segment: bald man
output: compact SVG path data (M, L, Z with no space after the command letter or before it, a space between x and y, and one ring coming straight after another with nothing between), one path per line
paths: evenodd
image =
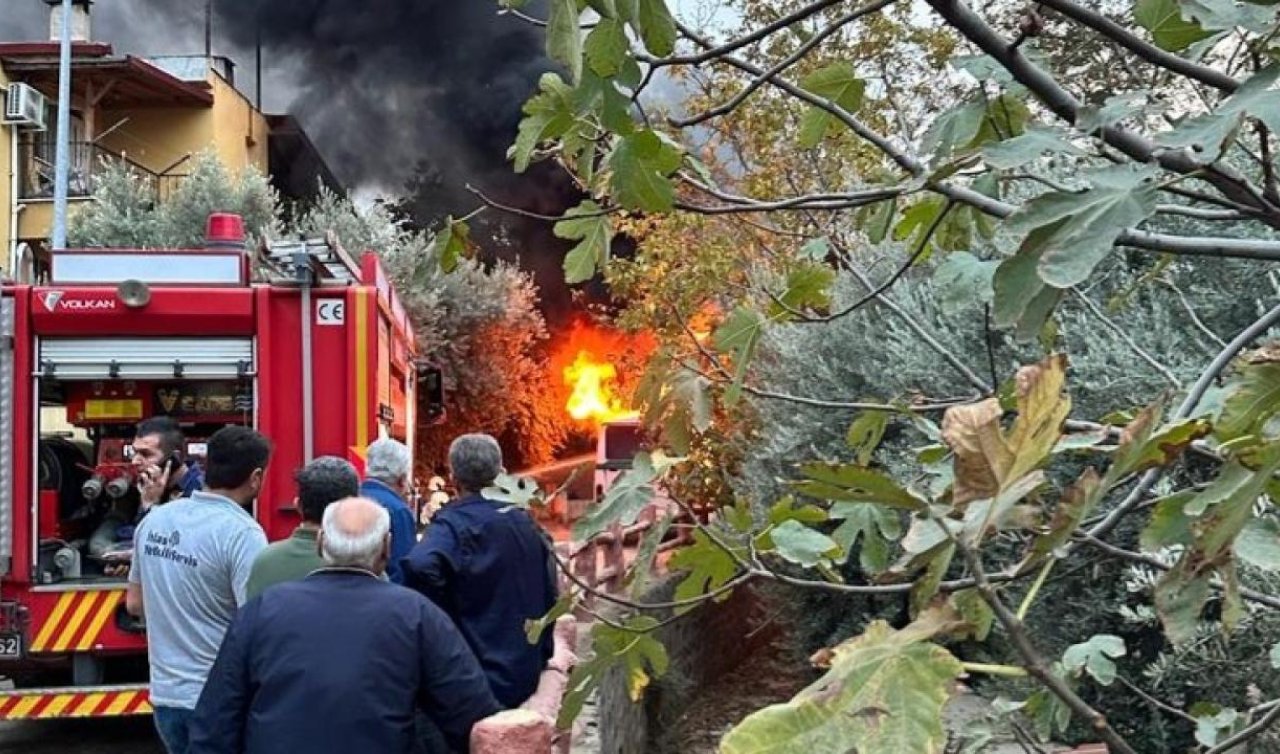
M447 616L425 597L379 578L390 552L389 513L377 503L363 498L346 498L325 508L317 546L326 565L301 580L274 585L242 607L226 636L192 719L189 754L246 754L370 752L408 754L416 751L415 712L421 710L441 729L450 747L465 752L472 724L500 709L473 654Z

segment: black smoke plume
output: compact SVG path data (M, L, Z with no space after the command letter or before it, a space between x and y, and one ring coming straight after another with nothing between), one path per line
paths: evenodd
M553 67L543 54L543 32L513 17L498 15L497 0L213 0L213 53L231 55L239 65L237 81L250 96L256 86L252 54L260 38L263 50L264 104L295 114L345 185L404 196L397 206L420 227L431 228L446 216L466 214L479 203L464 187L470 183L497 201L553 216L579 201L573 186L554 165L535 165L523 176L514 175L504 155L516 132L522 102L531 94L541 73ZM118 51L142 55L203 53L206 0L98 0L93 7L95 38L115 44ZM487 258L517 259L534 273L542 290L544 310L555 327L572 314L560 264L567 245L552 235L550 223L490 211L474 224L474 235ZM48 7L40 0L0 0L0 40L30 41L48 38ZM543 0L535 0L526 10L544 18Z
M499 15L496 0L214 0L215 43L250 51L261 41L264 69L287 66L296 88L290 106L341 179L350 186L371 186L405 195L398 205L419 227L434 227L447 215L462 216L480 203L465 187L470 184L499 202L554 216L579 201L572 183L554 165L536 165L524 176L515 175L505 155L515 135L522 103L535 90L538 77L553 66L544 54L542 32L515 17ZM533 271L543 293L544 310L554 326L570 315L570 298L560 265L567 246L552 234L550 223L488 211L474 226L474 235L486 256L514 259ZM159 13L178 11L202 24L202 0L143 0Z

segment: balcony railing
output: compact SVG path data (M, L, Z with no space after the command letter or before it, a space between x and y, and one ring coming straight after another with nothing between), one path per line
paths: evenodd
M142 179L160 202L167 199L186 176L171 173L159 174L93 142L71 142L68 181L68 197L83 198L90 196L96 186L96 179L110 167L123 166ZM55 169L55 152L53 139L30 139L19 142L18 158L19 200L52 199L54 195Z

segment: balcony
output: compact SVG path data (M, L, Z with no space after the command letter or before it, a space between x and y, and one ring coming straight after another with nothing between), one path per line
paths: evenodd
M69 199L82 199L91 196L96 184L95 178L114 166L123 166L138 176L153 193L157 202L166 200L186 176L169 172L157 173L93 142L71 142L70 147L68 194ZM54 196L55 156L54 142L50 137L20 140L18 152L19 201L52 200Z

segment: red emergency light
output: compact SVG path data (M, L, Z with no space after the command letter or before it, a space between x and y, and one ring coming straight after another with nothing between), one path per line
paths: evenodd
M246 236L242 217L236 214L228 213L214 213L208 217L206 229L206 247L210 249L217 249L232 248L243 249Z

